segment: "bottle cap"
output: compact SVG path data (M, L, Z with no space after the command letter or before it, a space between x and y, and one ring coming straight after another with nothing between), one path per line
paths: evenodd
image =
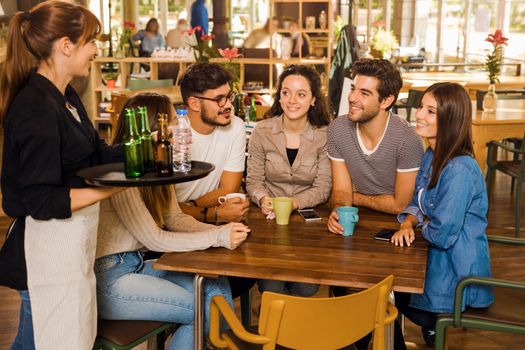
M187 113L187 110L185 109L177 109L176 112L177 115L185 115L186 117Z

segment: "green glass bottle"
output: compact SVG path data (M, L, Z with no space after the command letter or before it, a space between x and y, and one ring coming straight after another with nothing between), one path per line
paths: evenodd
M134 109L130 108L125 108L126 128L123 140L124 148L125 177L129 178L136 178L141 176L144 174L143 155L140 136L137 129L135 114Z
M169 139L168 126L168 118L167 114L163 113L158 113L158 129L157 140L155 146L155 168L156 176L162 177L173 176L173 158L172 145Z
M255 122L256 120L256 110L255 99L253 95L251 98L251 101L249 115L249 121L251 122Z
M140 130L140 137L142 146L143 154L144 170L146 173L155 171L154 152L154 145L150 130L148 118L147 107L143 106L137 108L139 120Z

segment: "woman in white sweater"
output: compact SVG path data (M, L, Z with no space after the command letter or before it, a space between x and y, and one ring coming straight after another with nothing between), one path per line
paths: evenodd
M167 349L193 349L193 274L154 270L152 266L153 261L144 261L144 252L148 250L160 252L180 252L205 249L211 247L225 247L233 250L246 239L249 228L243 224L235 223L219 226L202 223L183 213L180 209L173 186L158 186L152 187L131 188L101 203L95 272L97 279L97 295L99 318L106 319L153 320L177 323L179 326ZM140 94L131 98L123 108L147 106L152 131L156 129L155 117L158 111L173 116L171 103L167 97L155 94ZM209 330L209 305L212 295L223 295L232 305L230 289L226 278L221 278L206 280L204 285L205 303L205 330ZM124 119L121 114L113 142L119 142L122 138L124 127Z

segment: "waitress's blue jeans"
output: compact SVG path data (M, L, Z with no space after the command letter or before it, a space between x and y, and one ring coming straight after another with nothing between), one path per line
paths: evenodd
M34 340L31 308L29 294L28 290L19 291L21 299L20 317L19 322L18 331L15 339L9 350L35 350Z
M151 320L177 323L179 326L168 347L169 350L193 349L194 340L193 335L194 311L193 274L159 270L155 270L152 266L154 261L144 261L142 252L126 252L98 258L95 262L95 271L97 282L98 317L102 319ZM216 295L223 295L232 306L231 290L225 277L215 279L205 279L203 289L204 296L205 332L206 336L209 331L209 315L211 298Z

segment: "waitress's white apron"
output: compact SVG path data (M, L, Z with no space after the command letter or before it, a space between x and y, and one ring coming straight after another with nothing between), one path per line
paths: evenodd
M30 216L26 217L25 240L25 253L28 277L28 286L31 304L36 350L91 350L96 336L96 322L97 318L96 301L96 283L93 268L95 256L97 231L99 216L99 202L72 213L72 217L67 219L35 220Z

